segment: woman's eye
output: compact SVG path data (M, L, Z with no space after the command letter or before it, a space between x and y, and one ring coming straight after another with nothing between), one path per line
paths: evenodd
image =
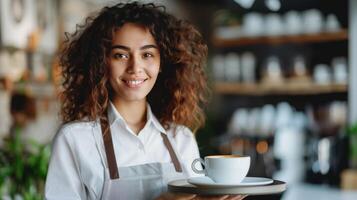
M153 57L154 55L150 53L144 53L143 56L145 58Z
M127 59L128 57L128 55L119 53L116 53L116 55L115 53L113 57L117 59Z

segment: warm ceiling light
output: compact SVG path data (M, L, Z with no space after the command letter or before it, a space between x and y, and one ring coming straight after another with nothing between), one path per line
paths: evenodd
M269 146L267 142L268 141L259 141L256 146L256 150L259 154L263 154L267 152L269 148Z

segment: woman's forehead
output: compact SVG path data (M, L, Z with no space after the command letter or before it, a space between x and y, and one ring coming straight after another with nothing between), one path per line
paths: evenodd
M153 36L148 28L143 25L134 23L125 23L124 25L119 28L116 28L113 33L113 39L112 41L113 45L118 44L128 46L126 45L133 46L137 46L148 45L148 44L152 45L156 45L156 42Z

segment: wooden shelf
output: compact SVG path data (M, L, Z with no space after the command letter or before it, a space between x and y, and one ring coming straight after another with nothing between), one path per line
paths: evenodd
M327 32L312 34L287 35L277 36L272 36L250 37L244 37L233 39L227 39L213 38L213 44L217 47L227 47L244 46L249 45L266 44L277 45L275 44L294 43L316 43L320 42L339 41L348 40L348 32L345 28L340 31L336 32Z
M20 83L16 83L14 86L14 91L21 93L25 93L32 96L36 98L56 98L56 89L53 83L45 82L46 83L36 82L24 82Z
M347 84L337 84L321 85L312 83L304 84L285 83L273 85L271 84L260 84L262 83L254 84L228 83L222 82L218 82L214 84L214 92L221 94L246 95L258 96L267 95L312 95L316 94L339 93L343 93L347 92L348 88Z

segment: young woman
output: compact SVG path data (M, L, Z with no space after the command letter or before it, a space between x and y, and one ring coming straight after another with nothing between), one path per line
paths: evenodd
M199 199L204 198L194 195L178 195L166 193L168 181L195 175L191 169L191 162L200 156L194 136L190 129L195 130L203 124L204 120L202 105L205 101L206 84L203 64L207 53L207 48L198 31L191 25L168 14L153 4L143 4L135 3L121 4L103 8L97 16L88 18L84 26L80 27L67 41L61 55L61 65L63 69L62 115L64 123L55 137L46 184L46 199L126 199L130 200L151 199ZM240 196L220 196L213 199L240 199Z

